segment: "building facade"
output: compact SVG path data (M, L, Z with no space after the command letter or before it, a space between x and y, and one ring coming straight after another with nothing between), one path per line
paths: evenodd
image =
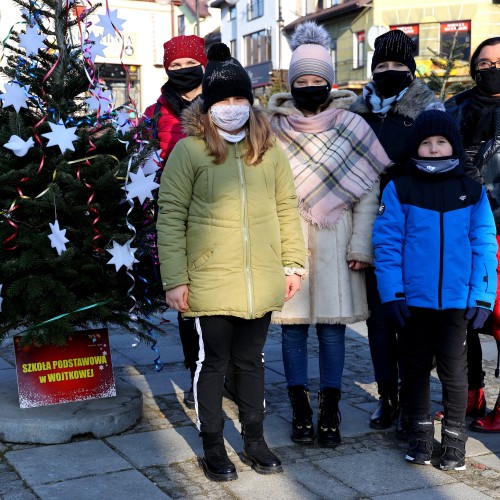
M156 101L161 87L166 79L163 63L163 43L172 37L181 34L198 34L204 37L220 28L220 9L208 9L204 0L107 0L111 11L117 10L118 19L124 20L119 36L107 36L102 40L104 56L97 56L95 63L99 69L99 75L113 91L116 99L115 107L124 104L132 98L136 104L138 110L142 111L150 104ZM23 29L19 23L21 19L19 7L10 0L2 0L0 8L0 36L3 41L14 25L16 29ZM103 4L91 17L92 25L91 30L98 36L102 30L96 24L99 20L97 16L106 13L106 8ZM81 5L88 5L86 1Z

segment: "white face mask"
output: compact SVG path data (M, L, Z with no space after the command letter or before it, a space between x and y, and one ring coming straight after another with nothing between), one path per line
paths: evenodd
M215 125L222 130L229 132L232 132L241 128L246 124L249 118L249 113L250 109L249 105L245 104L243 105L225 105L211 106L210 111L211 117Z

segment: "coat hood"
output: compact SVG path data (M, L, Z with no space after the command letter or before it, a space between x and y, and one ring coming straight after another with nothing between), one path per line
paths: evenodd
M420 113L426 109L438 109L444 111L444 105L436 97L427 85L416 79L410 85L408 91L399 102L395 104L391 111L400 115L415 119ZM356 99L356 100L349 110L361 115L371 113L362 95Z
M303 113L297 109L291 93L279 93L274 95L269 99L268 106L268 112L286 115L290 115L303 116ZM327 109L349 109L356 99L356 95L354 92L346 90L338 90L331 92L328 101L320 109L320 111L324 111Z
M203 138L204 136L204 131L203 127L201 123L201 117L203 114L203 100L200 95L182 114L181 121L183 129L187 136L191 136Z

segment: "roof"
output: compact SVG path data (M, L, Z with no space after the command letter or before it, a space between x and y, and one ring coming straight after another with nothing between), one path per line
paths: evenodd
M293 30L298 25L306 21L318 21L316 22L324 21L331 18L344 15L353 12L362 8L370 6L373 0L347 0L342 3L326 9L322 9L318 11L299 18L284 27L285 31ZM223 2L226 0L217 0L212 3L212 7L217 2Z

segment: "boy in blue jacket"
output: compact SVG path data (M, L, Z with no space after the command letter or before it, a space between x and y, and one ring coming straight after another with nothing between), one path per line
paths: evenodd
M406 461L418 464L430 464L434 435L433 420L430 415L430 387L429 380L434 355L443 391L444 417L442 428L442 452L439 467L444 470L465 470L465 414L467 402L467 362L466 328L468 320L472 320L472 328L480 328L492 310L496 292L496 229L484 187L466 177L459 162L463 152L458 129L446 112L431 109L420 114L414 123L411 156L405 167L404 175L390 182L385 189L373 230L373 239L378 287L387 317L398 327L400 356L402 367L402 382L408 394L404 410L410 421L410 428Z

